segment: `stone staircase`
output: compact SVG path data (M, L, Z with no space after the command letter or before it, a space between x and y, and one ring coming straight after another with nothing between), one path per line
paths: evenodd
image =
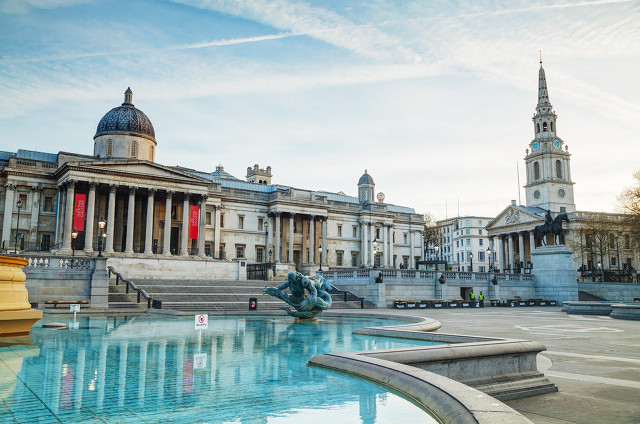
M283 301L263 294L263 289L267 286L275 286L280 282L257 280L230 281L151 279L132 280L139 288L143 289L155 299L162 301L162 309L168 309L189 312L224 311L249 311L249 298L257 298L257 310L275 310L287 306ZM132 290L127 295L124 284L115 285L115 277L111 277L110 284L109 305L110 309L123 308L136 308L145 309L148 304L143 297L140 304L136 303L136 292ZM344 302L342 294L332 294L332 309L353 308L360 308L360 302Z
M607 300L603 298L583 291L578 291L578 300L581 301L604 301Z

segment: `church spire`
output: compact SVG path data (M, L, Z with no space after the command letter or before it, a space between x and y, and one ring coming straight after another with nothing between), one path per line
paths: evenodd
M538 99L537 108L538 112L541 112L540 108L550 108L552 107L550 103L549 98L544 68L542 66L542 60L540 57L539 81L538 95Z

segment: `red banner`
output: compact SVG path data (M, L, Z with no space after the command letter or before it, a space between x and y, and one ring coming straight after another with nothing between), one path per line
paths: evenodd
M77 193L76 196L75 203L74 222L74 226L75 230L80 231L84 231L85 210L86 206L86 194Z
M197 239L198 237L198 227L199 211L199 207L196 205L190 205L190 230L189 237L192 239Z

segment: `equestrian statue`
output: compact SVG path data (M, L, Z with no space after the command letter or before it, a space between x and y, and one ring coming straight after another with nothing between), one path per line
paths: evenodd
M295 311L287 307L282 307L290 316L301 319L312 319L331 306L332 300L329 292L331 289L331 284L322 277L314 278L305 276L297 272L290 272L284 282L276 287L265 287L264 293L278 298L282 300L295 309ZM288 287L290 294L282 293Z
M560 214L553 219L549 210L546 211L545 218L545 223L534 227L534 237L537 243L538 243L542 246L546 246L546 234L554 234L554 243L557 245L564 244L563 235L562 221L570 222L567 213Z

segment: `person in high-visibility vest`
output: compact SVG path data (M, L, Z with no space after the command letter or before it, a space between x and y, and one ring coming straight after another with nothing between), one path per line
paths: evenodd
M480 303L480 307L484 307L484 295L482 291L481 291L478 297L479 303Z
M473 289L471 289L470 294L470 298L471 302L474 302L475 300L475 295L473 291Z

